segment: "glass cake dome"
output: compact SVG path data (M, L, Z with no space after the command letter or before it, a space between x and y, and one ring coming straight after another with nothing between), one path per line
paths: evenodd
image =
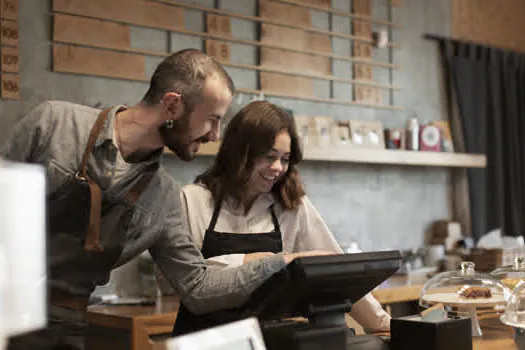
M515 332L515 342L520 350L525 348L525 283L520 283L514 290L509 299L504 313L501 317L501 321L505 324L514 328Z
M519 256L514 259L513 265L503 266L498 268L494 270L491 274L497 278L505 285L513 291L517 286L525 281L525 256Z
M511 290L504 285L498 278L490 274L476 272L474 263L470 262L462 262L460 270L439 273L430 279L423 287L420 297L419 303L421 307L427 308L439 303L443 304L448 312L453 311L459 314L466 315L471 318L473 335L481 335L481 331L477 318L477 309L498 309L502 310L511 296Z

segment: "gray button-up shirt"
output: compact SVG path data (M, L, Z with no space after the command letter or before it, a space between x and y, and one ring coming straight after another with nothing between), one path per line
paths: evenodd
M172 283L189 309L198 313L238 306L246 300L250 293L274 273L285 266L284 257L280 254L235 268L225 268L207 267L200 252L191 240L180 201L180 188L161 166L148 186L142 193L131 213L121 220L125 222L118 230L104 231L104 220L101 227L101 242L106 252L119 251L111 267L118 267L147 249L168 280ZM39 163L47 169L47 194L50 199L72 179L78 170L91 128L101 110L66 102L51 101L40 104L20 121L0 151L0 156L13 161ZM91 293L96 284L106 283L111 268L99 268L95 257L82 250L83 237L75 237L67 232L49 232L48 254L51 271L50 284L84 296ZM105 198L122 199L144 171L159 162L162 151L155 152L147 161L123 167L116 181L108 179L114 172L115 166L119 159L113 136L116 111L125 106L117 106L111 109L106 123L93 148L88 165L88 173L102 188ZM111 206L107 212L111 214Z

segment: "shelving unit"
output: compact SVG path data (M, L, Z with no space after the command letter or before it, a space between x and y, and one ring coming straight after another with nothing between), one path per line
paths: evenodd
M226 67L246 72L257 77L256 82L236 90L248 94L263 94L270 97L375 109L402 110L405 106L395 105L391 97L392 91L403 90L402 86L373 79L372 71L376 69L399 70L401 66L385 59L388 55L380 55L381 59L372 55L374 44L371 28L392 31L401 26L386 19L373 18L371 11L356 11L365 8L370 8L372 0L351 0L353 11L332 9L330 0L318 0L314 2L291 0L267 0L258 2L256 15L243 14L214 6L203 6L186 0L102 0L54 0L52 4L53 22L52 48L53 52L53 71L73 74L148 82L149 61L153 58L165 57L181 48L178 43L179 38L192 37L192 42ZM155 50L146 50L134 47L132 38L133 28L148 28L166 32L164 48ZM369 31L337 31L331 25L334 15L352 21L353 26L368 27ZM330 23L324 30L313 25L310 11L326 13ZM342 76L333 71L333 62L349 63L353 70L361 73ZM256 37L248 37L235 30L237 21L255 25ZM352 49L341 52L334 50L333 38L348 41ZM239 61L238 45L253 48L256 54ZM391 41L382 49L391 51L401 49L399 43ZM315 90L316 82L323 82L324 92ZM346 86L346 90L338 90L340 86ZM355 93L349 93L350 86Z
M367 149L339 146L320 147L318 146L305 146L303 153L305 161L325 161L370 164L382 164L412 166L449 167L462 168L486 168L486 156L479 154L449 153L443 152L421 152L401 150ZM198 154L201 156L215 156L219 147L219 143L211 142L201 146ZM165 153L171 153L167 149Z

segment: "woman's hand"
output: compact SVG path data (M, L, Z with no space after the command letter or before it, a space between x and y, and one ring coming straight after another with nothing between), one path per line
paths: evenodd
M287 264L293 261L294 259L302 257L315 256L329 255L333 255L340 254L335 252L329 251L315 250L313 251L304 251L302 252L285 254L284 257Z
M274 253L268 252L255 252L257 253L253 253L245 254L244 258L243 263L247 263L256 260L258 260L265 257L274 255Z

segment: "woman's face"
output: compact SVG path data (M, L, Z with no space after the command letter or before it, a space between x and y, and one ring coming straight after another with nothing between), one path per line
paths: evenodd
M280 180L288 170L291 150L291 139L288 131L284 130L278 133L275 138L275 142L271 150L266 154L256 159L248 187L250 192L256 195L264 193L270 192L274 184Z

